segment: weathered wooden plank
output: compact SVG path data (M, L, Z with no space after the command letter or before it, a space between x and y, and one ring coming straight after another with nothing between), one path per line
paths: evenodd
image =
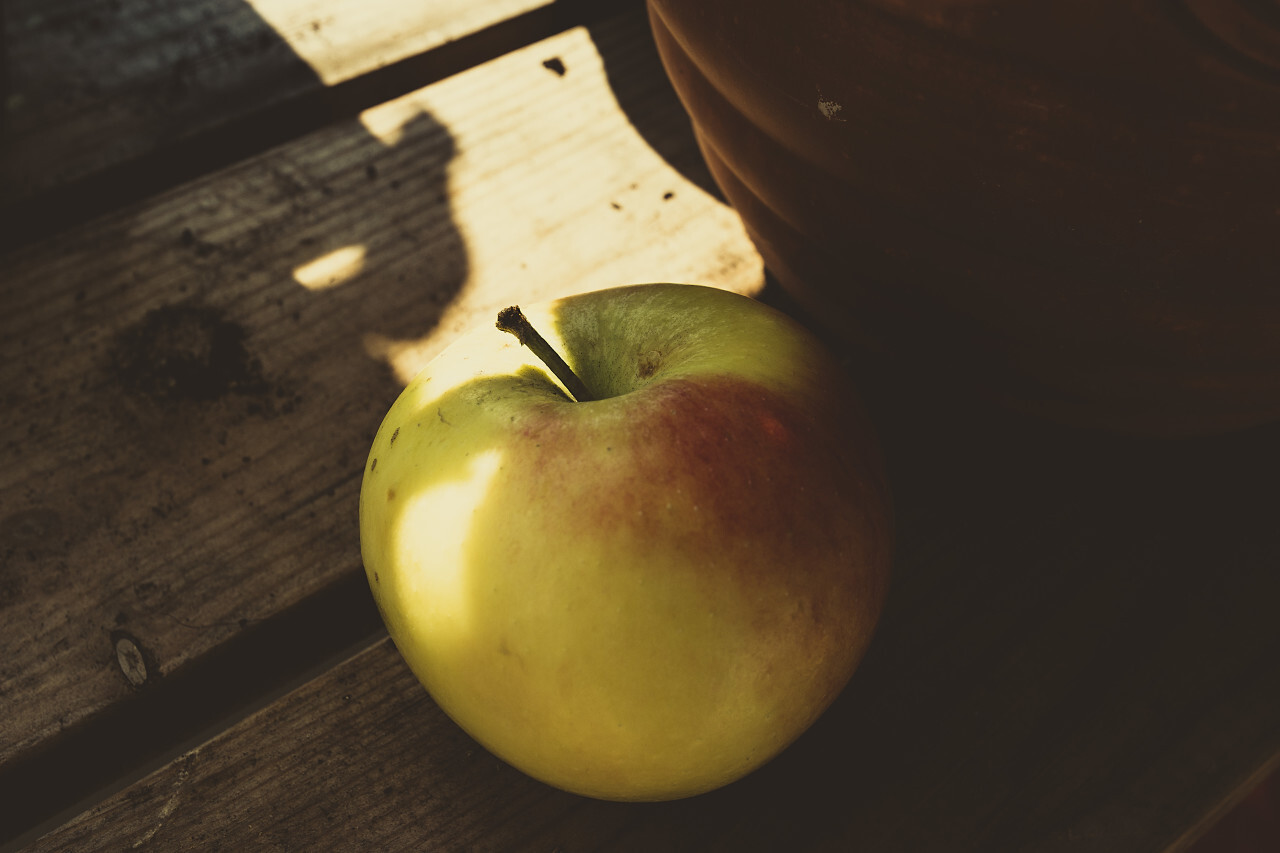
M122 3L112 0L16 0L6 6L9 78L0 130L0 209L7 231L21 235L34 228L33 217L55 223L78 212L57 207L105 205L123 194L132 200L198 174L198 170L255 152L254 146L280 143L328 120L380 102L570 25L567 21L597 14L592 5L570 0L446 0L418 3L337 0L320 5L304 0L156 0Z
M37 843L32 850L123 849L140 841L176 849L357 847L393 850L615 850L1114 851L1126 853L1178 849L1200 818L1280 750L1279 627L1273 613L1280 592L1276 428L1229 439L1152 445L1058 430L939 397L923 402L889 370L868 395L889 449L901 522L895 587L873 647L850 687L812 731L764 769L727 789L680 803L625 806L584 800L540 786L489 756L450 722L419 687L385 640L89 811Z
M407 377L457 333L510 302L642 280L699 280L747 292L762 284L761 264L734 214L679 171L701 165L684 116L658 67L642 14L630 14L587 32L580 28L523 49L77 230L0 258L0 391L7 416L0 428L0 547L4 547L0 591L0 765L28 753L318 591L359 571L355 504L364 457L379 420ZM633 119L669 154L665 160L637 131Z
M430 49L546 3L550 0L486 0L478 3L455 0L424 4L338 2L317 6L292 0L200 0L196 2L110 2L106 0L18 0L7 5L11 77L0 194L8 198L26 196L140 155L162 145L324 85L332 85Z

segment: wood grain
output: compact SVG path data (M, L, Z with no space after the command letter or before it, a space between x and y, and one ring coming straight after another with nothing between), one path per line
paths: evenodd
M9 762L229 642L243 632L359 571L355 504L364 456L377 424L408 376L455 335L510 302L644 280L699 280L750 293L762 283L761 264L734 214L680 172L700 163L684 116L656 64L642 16L630 15L594 29L566 32L64 235L1 258L0 381L7 417L0 431L0 526L5 532L0 601L0 762ZM619 99L644 109L646 132L662 139L674 161L658 155L618 106ZM542 64L555 56L566 70L562 75ZM121 639L139 651L120 658Z
M291 139L580 22L613 12L629 3L570 0L436 0L430 4L341 0L320 5L302 0L149 0L122 4L113 0L16 0L5 7L9 75L0 132L0 245L12 246L142 198Z
M352 79L548 4L551 0L448 0L426 4L333 2L320 7L295 0L203 0L181 3L158 0L126 4L97 0L18 1L6 5L12 80L0 191L6 197L26 197L292 98L316 88Z
M1276 429L1223 440L1153 445L1053 429L939 395L924 403L886 369L864 380L893 465L901 534L894 591L871 652L845 692L812 730L770 765L732 786L692 800L649 806L589 801L546 788L502 764L470 741L424 694L387 640L379 643L47 836L32 850L119 849L143 840L162 849L307 849L326 845L395 850L572 850L1159 851L1180 849L1197 821L1280 750L1276 661L1280 659L1277 499L1268 490L1280 471Z

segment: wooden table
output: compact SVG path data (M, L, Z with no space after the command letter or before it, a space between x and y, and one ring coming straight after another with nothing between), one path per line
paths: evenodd
M889 455L899 521L894 586L876 641L853 682L818 725L773 763L739 783L693 800L640 806L589 801L544 787L490 757L441 714L402 663L375 615L360 567L356 507L364 454L382 416L407 378L457 334L509 303L635 281L694 280L782 304L733 212L718 199L650 43L642 6L632 2L293 0L12 0L3 7L7 56L0 169L0 430L0 845L31 850L580 850L1149 851L1182 849L1280 757L1280 429L1168 444L1082 433L1022 419L898 371L890 359L849 353Z

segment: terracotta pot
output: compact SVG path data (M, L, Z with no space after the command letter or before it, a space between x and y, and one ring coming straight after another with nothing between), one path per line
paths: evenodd
M1280 5L1268 0L1043 0L1034 4L1009 0L648 0L655 38L672 82L692 118L707 162L781 284L813 315L853 341L877 347L945 379L970 382L1024 409L1081 424L1148 433L1181 434L1231 429L1280 419Z

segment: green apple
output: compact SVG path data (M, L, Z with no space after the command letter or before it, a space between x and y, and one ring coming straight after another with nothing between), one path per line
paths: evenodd
M459 339L432 361L394 403L373 442L359 499L362 556L373 595L400 653L443 710L486 749L537 779L579 794L613 800L663 800L693 795L730 783L772 758L809 727L845 686L869 642L886 593L891 552L890 499L874 435L840 366L802 326L752 298L708 287L654 284L597 291L524 309L529 321L586 387L577 401L520 340L488 324Z

